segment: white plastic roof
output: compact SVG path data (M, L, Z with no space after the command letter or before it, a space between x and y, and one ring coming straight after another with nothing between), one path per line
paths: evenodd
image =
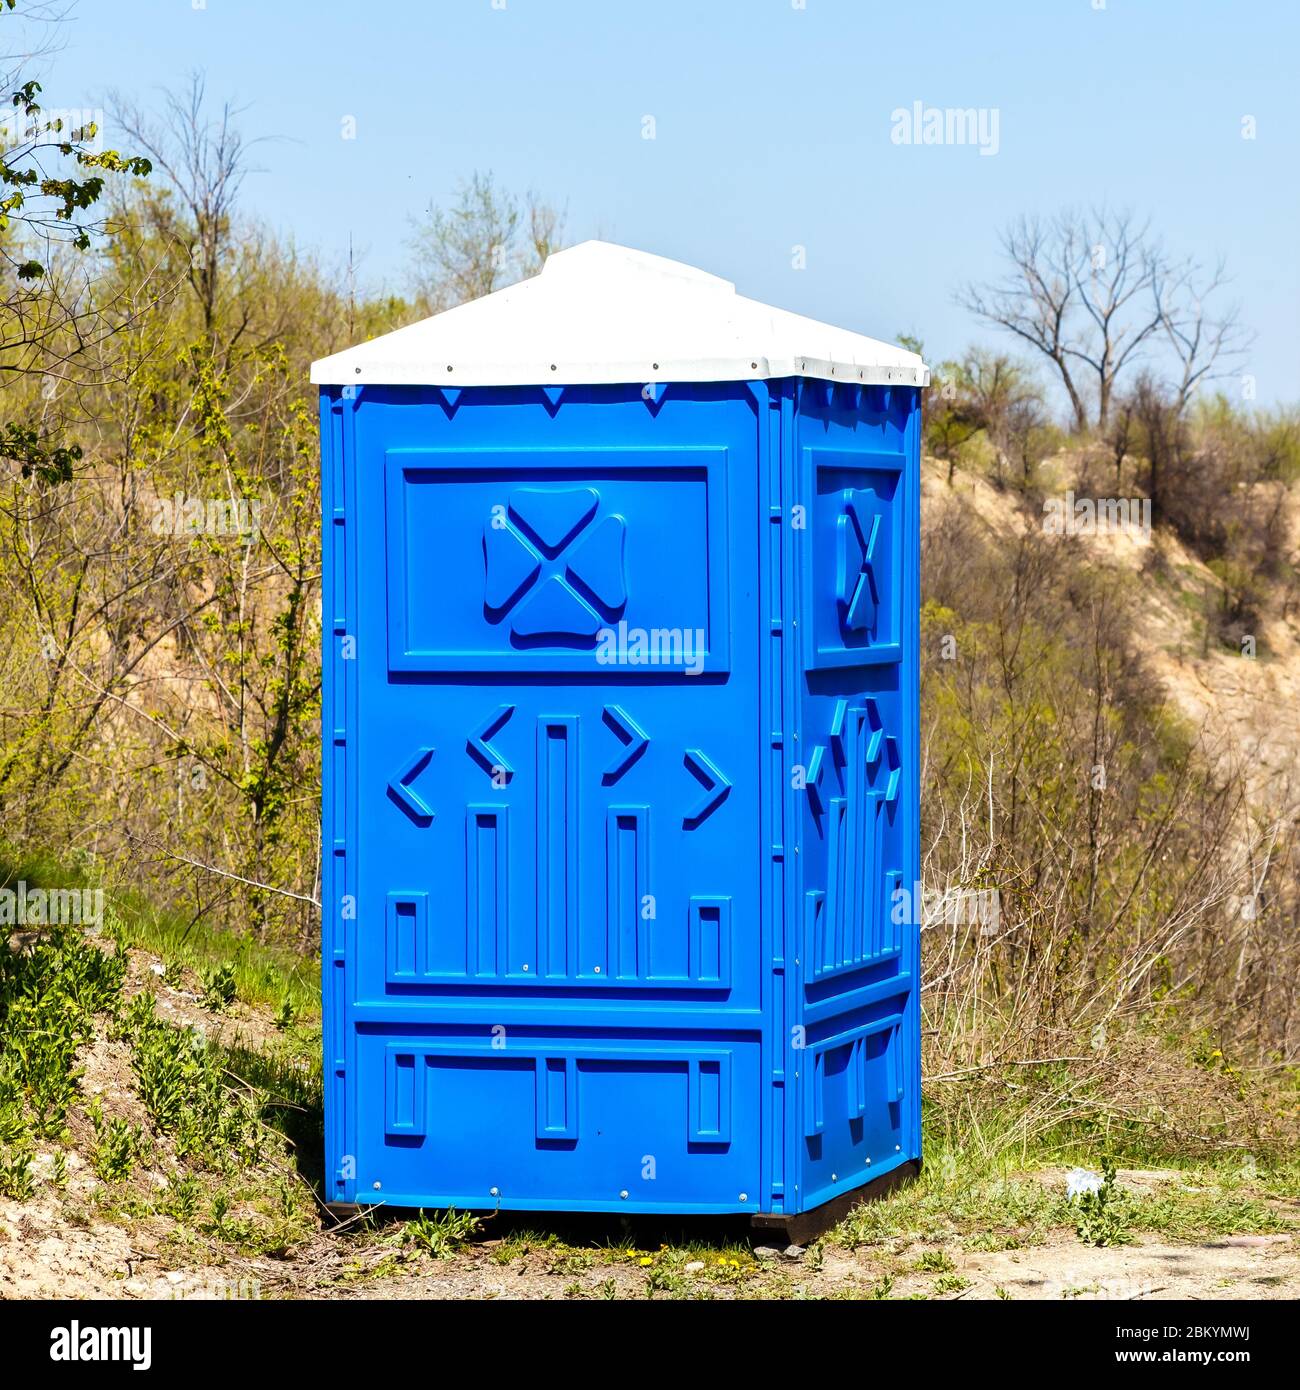
M738 380L798 376L868 384L928 385L930 374L920 355L737 295L732 283L679 262L594 239L550 255L539 275L312 364L311 381L323 385L544 385Z

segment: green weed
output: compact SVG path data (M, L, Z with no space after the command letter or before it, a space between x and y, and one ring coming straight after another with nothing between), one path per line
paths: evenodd
M454 1208L429 1217L422 1209L417 1217L407 1222L401 1234L401 1244L414 1248L421 1253L437 1258L451 1257L464 1244L478 1227L478 1218L469 1213L457 1212Z
M209 1219L202 1225L206 1233L223 1242L239 1245L246 1244L253 1232L253 1224L248 1218L237 1218L231 1215L232 1202L227 1192L219 1191L214 1196L211 1204Z
M214 1012L223 1012L235 1001L237 994L237 986L234 968L229 962L201 971L201 999L205 1008Z
M97 1139L91 1155L91 1165L97 1176L105 1182L119 1182L129 1177L145 1148L142 1132L139 1127L121 1118L105 1118L98 1098L87 1108Z
M646 1271L645 1286L646 1294L652 1297L656 1294L663 1293L678 1297L688 1291L689 1285L684 1275L666 1266L655 1266Z
M31 1169L31 1151L25 1148L12 1148L0 1153L0 1195L19 1201L30 1199L35 1189Z
M1116 1168L1113 1160L1108 1156L1102 1160L1103 1181L1097 1190L1080 1192L1071 1200L1074 1208L1076 1235L1086 1246L1111 1246L1130 1242L1132 1238L1127 1231L1122 1203L1117 1201Z
M192 1225L196 1217L201 1189L198 1180L192 1175L173 1175L170 1179L159 1205L159 1211L181 1224Z

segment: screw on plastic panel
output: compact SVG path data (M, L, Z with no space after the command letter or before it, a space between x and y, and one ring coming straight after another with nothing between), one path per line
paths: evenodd
M834 1182L838 1180L838 1175L834 1171L831 1175L831 1181Z
M895 1147L895 1151L897 1152L901 1151L901 1145L896 1144Z
M620 1191L620 1198L623 1200L627 1200L629 1195L628 1191L625 1189Z
M742 1191L739 1195L738 1200L743 1203L748 1201L748 1194Z
M382 1185L380 1181L375 1181L373 1184L373 1190L381 1190Z
M526 972L529 970L529 966L526 962L522 967L522 971Z
M355 370L355 374L361 374L362 368L357 366L354 370Z
M489 1195L495 1198L500 1196L499 1190L495 1185L489 1189Z
M594 966L594 973L598 974L601 973L601 966Z
M869 1166L871 1162L871 1160L869 1156L865 1158L865 1164Z

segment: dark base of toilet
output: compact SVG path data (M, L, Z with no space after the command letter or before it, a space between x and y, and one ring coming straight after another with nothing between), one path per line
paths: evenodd
M751 1229L779 1242L804 1245L815 1239L840 1222L856 1207L866 1202L883 1199L901 1186L919 1176L922 1162L918 1159L905 1163L874 1180L808 1211L793 1214L759 1213L750 1218Z

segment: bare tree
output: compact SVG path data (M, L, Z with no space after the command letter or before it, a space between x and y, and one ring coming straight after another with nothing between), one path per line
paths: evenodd
M563 244L564 214L529 191L522 209L516 196L498 187L491 173L475 173L459 187L456 203L449 208L433 208L427 220L417 223L411 245L415 255L414 281L418 298L429 311L436 312L482 296L539 271L547 256Z
M958 301L976 315L1027 342L1052 362L1068 395L1077 430L1107 429L1117 385L1125 372L1164 344L1181 364L1181 405L1200 382L1210 379L1238 339L1235 311L1217 319L1205 314L1204 300L1223 284L1222 267L1206 279L1195 261L1171 259L1146 222L1138 224L1130 213L1105 209L1067 210L1048 221L1021 218L1002 233L1002 247L1009 269L999 281L966 287ZM1089 401L1095 401L1095 417L1090 418Z
M527 196L528 225L527 238L528 244L523 255L522 268L525 277L539 272L550 254L564 246L567 209L558 209L543 200L531 189Z
M1008 330L1046 356L1054 364L1069 399L1078 429L1087 427L1087 409L1080 386L1075 382L1072 335L1075 304L1073 261L1077 250L1068 229L1023 218L1002 233L1002 249L1011 266L1006 276L995 284L967 287L959 296L959 303L983 319Z
M241 111L225 101L214 116L207 113L205 76L195 71L185 92L164 92L162 118L156 121L115 95L114 102L119 123L162 171L187 215L188 225L165 229L185 244L189 261L188 278L201 307L205 334L211 339L219 320L222 270L228 259L224 254L231 242L233 217L242 183L250 169L246 155L252 143L245 140L236 124ZM165 219L165 208L155 203L154 214Z
M1183 411L1199 386L1227 375L1250 341L1250 336L1240 324L1238 306L1232 305L1219 318L1212 317L1205 311L1205 300L1227 283L1224 262L1220 260L1213 271L1202 277L1196 267L1188 267L1168 285L1157 280L1156 297L1161 310L1163 328L1170 351L1177 365L1173 386L1177 411Z

